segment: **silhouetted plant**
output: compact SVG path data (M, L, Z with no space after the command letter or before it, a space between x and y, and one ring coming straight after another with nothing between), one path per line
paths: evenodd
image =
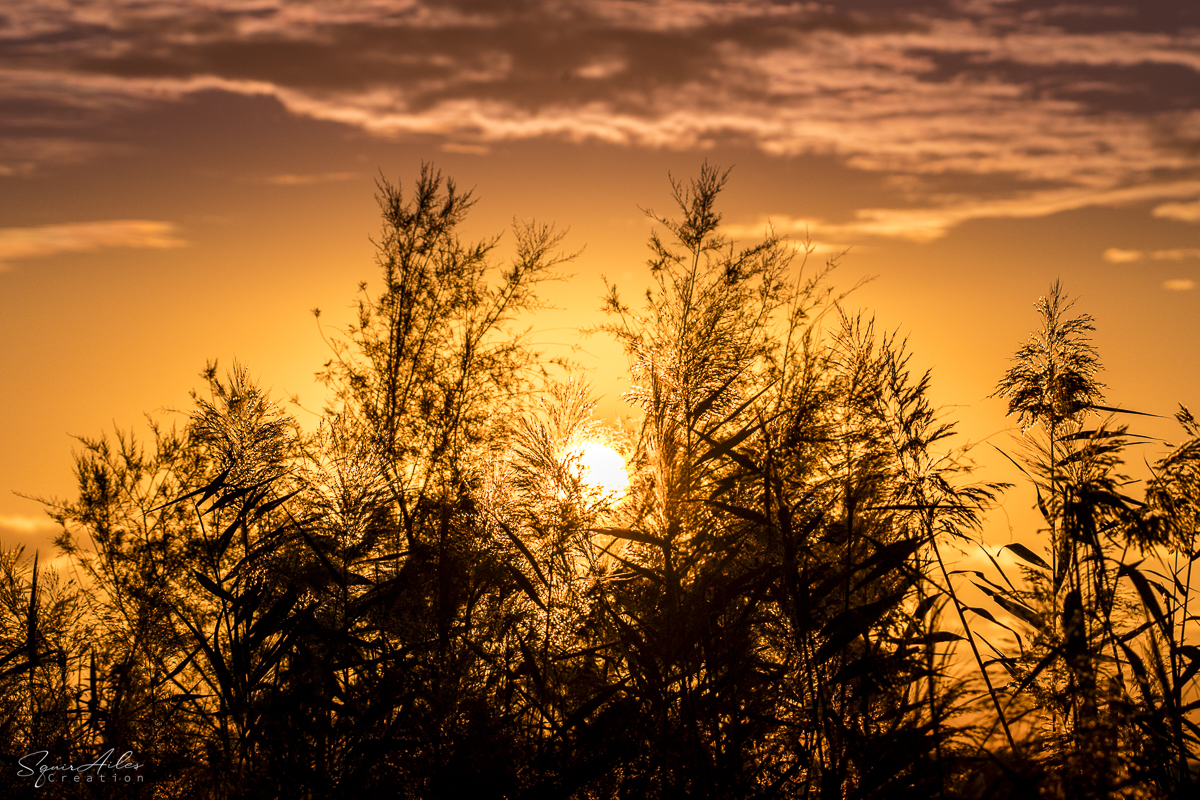
M1143 500L1130 496L1122 464L1135 435L1108 422L1086 427L1103 402L1089 316L1073 317L1059 285L1038 306L1044 322L999 385L1028 436L1022 466L1046 521L1048 560L1019 542L1004 546L1022 562L1022 582L957 566L951 551L974 545L984 511L1006 486L971 481L971 463L930 400L930 374L914 374L904 340L845 310L827 275L796 263L798 250L768 229L763 241L741 248L723 235L717 201L729 174L705 165L693 182L673 182L678 217L656 216L649 247L653 286L637 311L607 286L608 331L626 348L632 380L627 399L643 415L635 435L602 426L585 385L553 380L517 325L540 306L535 290L564 259L552 228L517 225L513 260L498 264L496 238L469 244L458 237L472 198L426 166L409 192L380 179L379 290L362 285L354 323L327 339L334 354L321 373L330 397L315 431L303 432L237 364L226 379L210 364L183 428L154 425L145 447L128 434L80 440L77 498L50 506L64 530L58 544L84 578L80 587L51 580L41 561L0 553L0 724L12 754L35 741L73 755L106 744L134 750L155 769L152 797L841 798L1183 796L1194 785L1200 664L1190 592L1200 484L1200 429L1185 409L1177 416L1187 439L1156 463ZM631 487L621 499L588 488L579 464L582 445L607 440L628 459ZM996 646L972 627L979 617L1011 629L1019 651ZM1001 614L965 601L967 583L986 594Z
M30 560L21 548L0 550L0 757L7 764L0 783L6 797L23 797L31 795L32 787L28 780L14 779L17 759L43 749L63 753L82 753L93 721L83 715L78 673L88 646L91 630L80 591L73 580L63 581L57 570L43 566L38 553Z
M1019 466L1033 485L1048 537L1048 560L1019 543L1007 546L1020 558L1027 588L1018 591L996 564L1008 588L988 581L977 585L1028 631L1029 647L994 660L1010 673L1009 707L1028 693L1035 698L1033 738L1026 756L1038 751L1045 775L1041 789L1060 797L1175 796L1192 783L1190 762L1196 741L1183 696L1196 671L1186 672L1192 652L1180 623L1187 616L1190 576L1185 574L1196 528L1188 513L1194 431L1180 415L1190 441L1156 464L1143 501L1128 494L1129 479L1121 473L1127 448L1148 441L1106 421L1086 429L1088 417L1099 412L1139 414L1100 405L1099 359L1087 336L1093 328L1090 316L1065 317L1071 306L1057 282L1037 306L1044 325L1017 354L1016 363L997 388L1024 429L1028 450ZM1171 580L1152 567L1146 561L1170 566Z
M719 234L715 201L726 175L706 167L690 186L675 185L681 221L659 220L675 240L650 239L657 285L640 316L624 305L610 286L608 308L621 319L611 328L630 352L635 385L629 396L645 413L640 450L646 454L633 490L627 527L605 530L621 548L624 581L614 583L607 620L631 679L619 691L639 708L637 769L623 769L625 791L647 796L923 796L947 790L955 778L941 769L954 747L951 704L961 692L943 672L937 647L952 638L933 634L921 552L935 529L969 527L990 489L953 490L945 469L937 488L957 501L951 509L903 493L901 476L922 432L928 448L949 431L918 431L926 382L912 386L892 339L877 349L870 328L849 320L830 336L820 327L834 301L818 276L785 279L792 252L775 236L741 251ZM924 525L911 524L918 506L930 514ZM922 608L917 620L906 618L905 609Z

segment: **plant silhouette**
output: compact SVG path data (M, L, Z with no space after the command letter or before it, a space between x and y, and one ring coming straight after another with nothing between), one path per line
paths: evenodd
M905 340L849 308L831 283L836 260L814 269L810 249L772 233L746 247L724 236L717 202L730 174L705 164L693 181L674 181L674 215L651 215L651 288L636 306L607 284L603 332L624 346L637 425L619 431L594 418L590 388L543 359L522 328L543 305L536 291L570 259L552 226L517 225L512 259L500 261L496 238L468 243L460 234L473 197L428 165L408 188L379 179L378 289L362 283L352 325L322 332L332 352L319 374L329 395L316 428L307 432L236 363L226 375L210 363L183 425L152 423L145 443L126 433L79 439L76 496L48 502L66 571L18 551L0 550L0 745L9 764L42 749L58 764L82 764L110 748L135 753L147 780L131 785L35 785L13 766L0 779L5 796L539 798L727 798L1184 797L1195 788L1199 659L1190 589L1200 497L1200 425L1181 408L1182 443L1166 449L1137 498L1122 470L1137 438L1104 403L1090 316L1076 315L1058 283L1036 306L1042 323L997 386L1023 431L1012 459L1033 488L1045 525L1043 541L1004 545L1022 566L1010 576L979 532L988 509L1010 486L976 479L965 448L929 400L931 376L913 371ZM585 443L602 441L626 458L630 481L623 497L589 488L577 463ZM982 549L995 569L964 570L958 553Z

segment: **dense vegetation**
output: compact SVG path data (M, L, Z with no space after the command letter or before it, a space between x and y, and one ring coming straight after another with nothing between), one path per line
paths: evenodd
M680 216L657 219L650 245L654 285L636 309L608 287L609 333L627 349L638 429L624 432L593 419L587 387L547 370L514 326L540 306L535 289L563 260L552 228L519 227L512 261L497 264L494 241L464 243L458 232L472 199L428 168L409 191L380 183L379 289L362 288L354 325L332 337L333 356L320 374L330 392L319 429L307 434L237 366L225 377L211 366L183 429L154 428L147 443L123 433L80 441L77 497L49 503L81 582L69 582L19 551L0 554L0 786L5 796L114 796L111 786L34 786L15 764L34 749L75 765L106 749L130 750L153 780L118 790L146 797L676 798L1190 797L1197 749L1195 616L1188 605L1200 499L1200 425L1181 409L1182 444L1168 447L1136 499L1121 471L1133 437L1104 403L1089 316L1075 316L1057 284L1039 303L1040 325L997 386L1026 435L1010 455L1033 485L1045 524L1040 546L1009 545L1021 572L956 570L962 552L1000 554L978 540L981 517L1006 486L974 482L952 432L928 401L929 375L913 374L903 341L844 309L824 270L806 271L779 237L742 249L721 235L715 205L726 175L705 166L696 180L675 186ZM578 465L581 444L602 439L626 456L632 485L622 499L590 487Z

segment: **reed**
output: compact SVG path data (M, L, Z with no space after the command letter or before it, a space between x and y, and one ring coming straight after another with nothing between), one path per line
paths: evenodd
M594 419L589 387L547 367L519 324L541 306L536 290L569 258L551 227L517 226L514 258L499 262L494 239L468 243L459 234L473 199L429 166L407 190L380 179L379 288L361 287L355 320L346 331L321 330L332 352L320 375L330 392L317 429L306 434L239 364L224 376L212 364L180 429L153 424L145 444L124 433L79 440L76 498L49 503L75 583L18 552L0 552L0 735L10 756L41 746L73 758L107 745L134 749L155 776L139 797L683 798L1182 797L1194 788L1200 660L1190 586L1200 499L1200 427L1185 408L1177 416L1184 439L1157 460L1139 493L1122 473L1136 437L1104 404L1090 316L1078 315L1057 283L1037 307L1042 322L997 387L1024 430L1012 459L1033 488L1044 522L1041 541L1007 543L1021 573L1009 576L979 534L988 509L1010 486L977 479L968 450L930 400L931 375L914 371L905 340L856 312L831 283L837 259L819 267L773 231L747 246L723 236L718 201L730 174L705 165L695 180L674 183L674 214L651 216L651 289L635 308L606 286L607 332L626 349L636 427L620 431ZM587 488L578 463L581 442L610 444L628 460L630 489L619 499ZM995 570L962 570L955 551L984 546ZM979 619L1010 629L1016 646L991 643ZM6 797L32 791L5 774Z

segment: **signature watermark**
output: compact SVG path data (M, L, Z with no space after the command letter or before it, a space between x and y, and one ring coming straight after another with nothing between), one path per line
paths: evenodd
M50 755L48 750L33 751L18 759L18 777L35 777L34 786L39 788L49 784L70 783L132 784L144 782L144 776L140 771L144 766L134 760L132 750L117 755L116 748L111 748L90 762L81 764L60 764L48 763Z

